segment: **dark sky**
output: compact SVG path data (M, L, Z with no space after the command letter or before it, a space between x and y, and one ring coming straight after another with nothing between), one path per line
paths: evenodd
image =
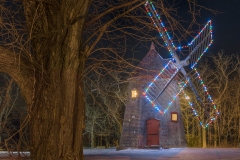
M240 38L239 40L240 32L240 0L200 0L203 5L209 8L217 10L224 13L222 13L215 15L208 12L204 12L202 15L203 19L205 16L208 20L208 18L212 20L213 32L213 38L214 42L209 50L209 51L214 53L219 51L222 49L224 50L226 54L236 54L240 55Z
M199 4L207 8L217 11L221 13L216 14L204 9L201 10L201 16L196 19L199 23L203 24L207 23L208 20L212 20L213 32L213 43L210 48L209 47L208 53L214 53L215 54L223 49L226 54L238 54L240 57L240 39L239 41L240 33L240 0L198 0L198 4ZM180 12L178 13L188 14L187 9L188 9L188 5L185 0L182 0L183 3L180 3L179 8ZM143 50L134 54L134 57L138 59L142 59L146 54L149 51L144 49L146 48L142 48ZM169 57L169 54L167 50L164 50L158 46L156 46L157 51L158 51L163 58L165 58ZM151 42L150 43L146 45L150 47ZM193 39L189 39L189 43L191 40ZM180 16L183 17L184 20L184 16ZM196 34L198 33L196 30Z

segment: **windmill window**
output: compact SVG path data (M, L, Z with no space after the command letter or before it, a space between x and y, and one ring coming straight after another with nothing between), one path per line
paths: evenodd
M132 91L132 98L136 98L137 96L137 91L138 90L134 89Z
M171 121L174 122L178 122L178 113L176 112L171 112Z

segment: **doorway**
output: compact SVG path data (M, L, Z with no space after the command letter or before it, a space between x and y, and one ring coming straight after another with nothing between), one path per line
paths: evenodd
M156 119L152 118L148 120L147 121L147 146L159 145L159 135L160 121Z

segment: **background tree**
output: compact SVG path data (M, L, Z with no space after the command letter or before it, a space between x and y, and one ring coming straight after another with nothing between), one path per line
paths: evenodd
M240 126L239 125L239 92L240 86L237 80L239 77L239 73L240 61L239 56L235 55L227 55L220 51L216 56L212 56L213 61L216 67L214 67L212 74L213 76L218 77L211 80L214 82L214 88L216 96L216 103L218 104L220 113L221 113L220 117L216 124L215 129L213 133L216 141L218 141L218 145L221 146L228 147L228 145L233 146L238 146L237 142L239 142L238 136L239 132L238 130Z
M86 92L86 124L85 133L90 133L91 140L91 146L92 148L96 146L95 137L100 136L101 137L100 144L103 145L102 141L104 140L104 144L107 148L111 144L115 143L116 146L119 140L122 127L123 116L125 107L125 103L127 94L126 95L127 83L127 79L129 76L130 67L128 72L127 69L127 64L122 61L124 63L122 65L118 65L114 67L112 63L111 66L107 65L111 68L116 68L111 72L109 68L107 72L101 68L98 72L99 74L92 73L91 76L86 76L87 80L84 82L89 82L85 84ZM124 69L119 66L124 66ZM103 64L109 63L110 61Z
M17 99L17 96L13 96L12 90L13 92L14 81L10 78L5 75L1 75L8 81L3 82L4 84L5 85L1 86L0 93L1 93L0 102L0 135L1 133L0 137L1 147L3 147L4 142L2 138L2 137L5 133L5 138L10 135L12 135L7 133L12 131L7 130L10 119L9 116L14 106Z
M237 147L239 144L239 97L239 93L240 85L237 81L239 74L240 60L237 55L228 55L222 51L215 55L211 53L199 66L199 70L201 74L204 81L208 87L208 90L213 97L213 99L216 104L220 114L217 120L209 126L206 130L206 139L208 147L216 146L223 147ZM182 97L182 109L184 120L186 133L189 146L202 146L202 134L201 128L197 119L193 115L191 109L187 106L186 101ZM191 97L193 95L188 95Z
M26 144L29 139L27 137L28 134L23 134L25 133L27 128L21 128L21 122L25 119L27 114L26 105L25 105L23 100L20 98L19 93L19 89L15 82L14 82L12 78L11 78L5 74L0 74L1 78L3 79L1 81L0 94L0 143L1 141L0 147L4 149L6 148L10 150L22 149L26 149L27 145Z

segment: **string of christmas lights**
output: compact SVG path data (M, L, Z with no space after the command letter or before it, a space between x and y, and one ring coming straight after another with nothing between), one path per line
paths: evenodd
M210 26L210 30L211 36L212 38L212 28L211 21L210 19L207 23L201 30L194 38L188 45L189 46L193 44L194 42L201 34L206 28L209 24Z
M187 85L188 83L188 81L185 81L184 85L180 87L180 89L178 93L174 96L171 102L169 102L167 107L164 111L163 113L166 113L172 104L174 102L181 92L183 92L183 91Z
M167 48L173 58L173 53L174 51L172 50L174 47L175 51L177 47L174 44L162 21L159 14L157 12L152 2L153 1L146 1L145 6L146 10L152 21L154 25L157 29L158 33L159 31L160 38L161 36L165 43L165 44L167 47ZM171 45L173 46L170 46Z
M168 67L174 67L175 69L175 71L173 75L174 75L180 70L174 65L172 60L170 60L165 66L153 80L148 86L143 93L142 93L145 98L150 102L153 107L159 111L159 113L163 114L164 113L167 111L164 111L155 103L153 99L149 98L149 96L147 94L150 88L159 77L161 77ZM171 105L170 103L169 107Z
M154 25L156 27L159 34L162 38L164 42L172 57L175 57L172 55L176 54L174 50L180 50L183 48L191 47L195 47L194 45L196 44L198 37L199 39L203 38L201 37L203 32L208 34L208 37L210 33L210 42L208 45L199 56L195 61L191 67L196 73L206 95L208 99L212 104L215 111L216 115L209 120L208 123L205 124L201 121L199 116L197 112L194 108L192 102L189 101L189 104L192 108L193 112L198 119L200 124L203 128L207 128L209 124L213 122L217 117L219 114L218 110L216 109L216 105L214 104L212 99L208 92L206 87L203 82L200 76L195 67L198 62L211 45L213 41L212 38L212 29L211 20L207 22L207 23L198 34L194 38L189 44L181 47L176 47L173 42L163 23L152 2L153 1L146 1L145 6L146 10ZM169 108L179 95L182 91L185 94L183 90L185 90L184 89L188 83L187 79L182 86L180 88L179 92L174 96L172 100L168 105L165 110L161 109L154 101L156 100L153 100L147 95L149 90L159 77L163 74L166 69L174 60L175 59L168 61L168 63L160 72L148 86L144 92L143 93L143 94L147 100L151 103L151 105L159 111L159 113L163 114L167 112ZM179 68L175 66L176 71L177 71L181 68ZM208 31L209 31L207 27L209 27L210 32L206 32Z
M183 92L182 92L185 98L188 102L188 103L191 107L192 110L194 114L198 119L200 122L200 118L198 114L198 113L193 106L193 103L190 101L188 96L185 92L184 90ZM179 83L179 87L182 87L182 85L183 84Z
M178 50L180 50L184 48L187 48L192 45L206 28L209 24L210 26L211 41L210 43L205 49L198 59L196 61L191 67L192 69L196 65L203 55L208 49L211 45L213 41L212 38L212 26L211 21L210 19L207 23L193 39L190 43L181 47L176 47L173 42L166 28L161 19L159 14L157 12L154 5L153 5L152 1L146 1L145 6L147 12L157 30L159 34L162 38L163 39L166 46L172 57L173 57L173 52L175 52L171 49ZM164 36L164 32L166 35L168 36Z
M207 23L198 34L188 45L189 46L191 46L201 34L209 25L210 27L209 26L210 30L210 38L211 40L209 44L200 55L196 60L191 67L193 69L198 62L204 54L205 53L206 53L209 48L212 44L213 43L212 32L212 24L210 19Z
M194 70L197 76L196 78L198 78L199 82L203 89L206 95L208 100L211 104L212 105L215 112L215 116L214 116L207 121L206 122L206 123L203 122L200 116L194 107L193 103L190 101L186 93L183 91L184 96L190 106L192 110L192 111L197 118L199 122L200 126L201 126L205 129L206 128L218 117L219 113L217 109L216 105L213 101L212 98L209 93L206 86L205 85L196 68L194 68ZM180 87L182 87L182 84L180 84ZM185 86L185 83L184 84Z
M205 85L201 77L196 68L194 68L194 70L199 80L201 85L202 85L202 87L204 90L207 96L207 97L211 103L212 104L217 116L219 115L219 113L217 109L216 105L213 101L212 98L209 93L206 86Z
M148 90L152 85L158 78L159 77L161 76L168 66L169 67L172 63L173 65L173 61L171 59L165 66L153 80L146 89L145 92L149 91ZM177 70L177 67L175 65L174 66Z

